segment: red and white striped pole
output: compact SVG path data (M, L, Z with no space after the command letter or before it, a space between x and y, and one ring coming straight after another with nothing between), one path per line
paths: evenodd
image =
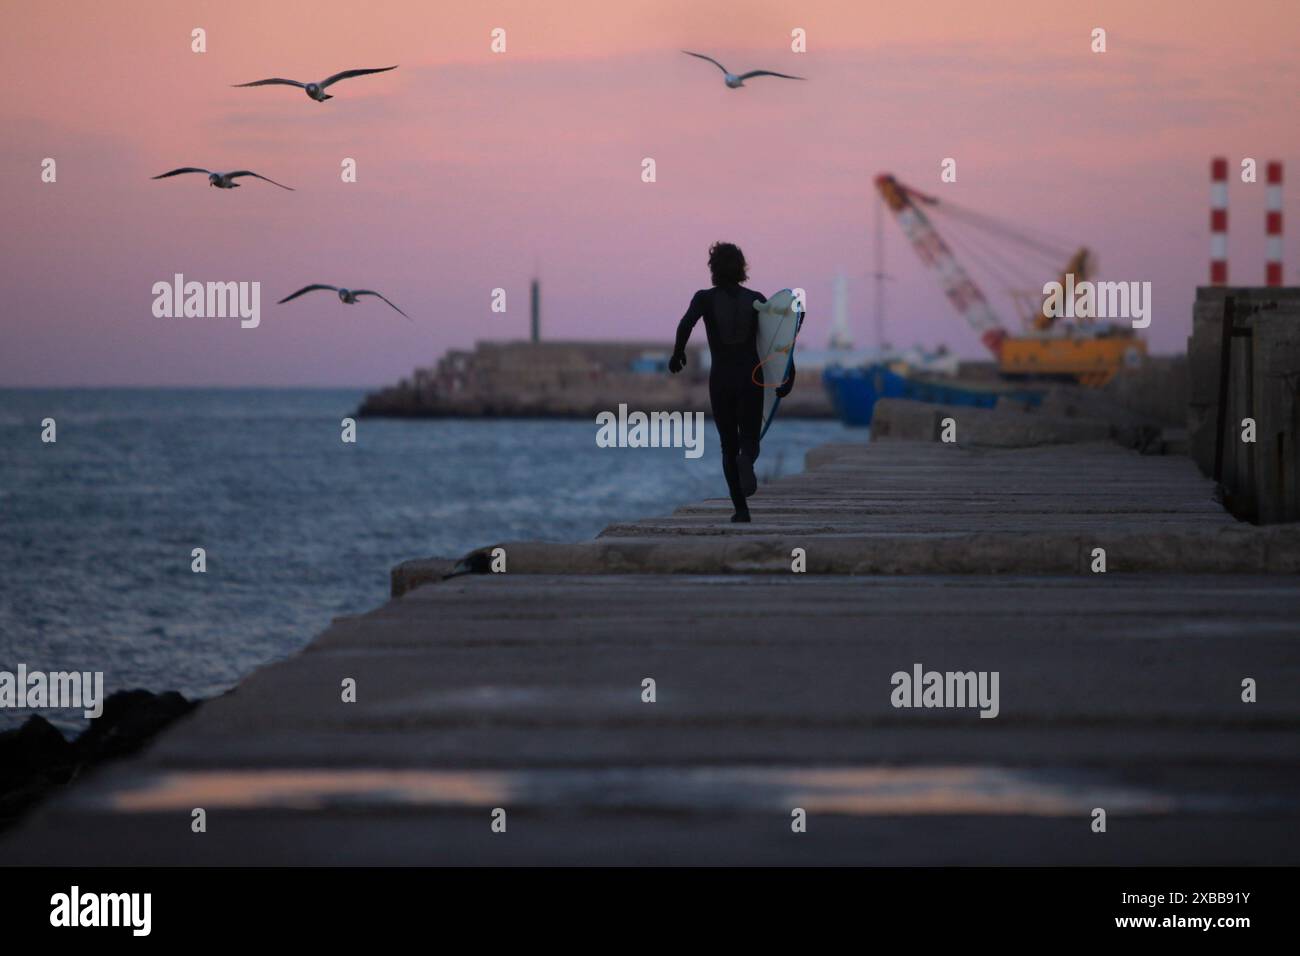
M1281 161L1269 161L1266 168L1266 286L1281 286L1283 282L1283 217L1282 194L1283 170Z
M1215 157L1211 162L1210 269L1210 285L1226 285L1228 280L1227 255L1227 235L1228 223L1227 158Z

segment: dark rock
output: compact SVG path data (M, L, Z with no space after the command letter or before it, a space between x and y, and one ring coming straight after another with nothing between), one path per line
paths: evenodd
M52 768L66 767L74 761L72 747L59 731L43 717L31 716L20 728L0 734L0 786L11 782L22 781L34 774L45 774Z
M175 720L189 713L197 705L174 691L156 694L143 690L115 692L105 700L103 712L73 743L79 763L91 764L128 755L140 750L156 733Z
M141 750L161 729L198 707L197 701L188 701L177 692L157 694L142 690L116 692L105 700L102 714L75 741L70 742L44 717L32 716L18 729L0 733L0 830L14 823L19 816L58 787L69 782L87 769Z

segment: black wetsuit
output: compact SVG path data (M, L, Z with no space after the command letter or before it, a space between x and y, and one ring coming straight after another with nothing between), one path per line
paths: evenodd
M747 514L747 506L739 478L736 456L743 451L751 466L758 456L764 399L763 378L757 351L757 314L752 304L767 301L762 294L734 283L696 292L677 329L675 352L683 355L690 335L697 321L704 320L711 356L709 387L713 417L719 434L724 472L730 495L738 513Z

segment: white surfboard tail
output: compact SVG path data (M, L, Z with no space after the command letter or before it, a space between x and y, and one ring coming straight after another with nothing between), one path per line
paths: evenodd
M801 301L791 288L776 293L764 303L754 302L758 324L757 346L760 359L755 371L756 385L758 371L762 369L764 393L763 421L760 438L765 435L772 422L780 400L776 393L777 388L785 383L788 378L795 340L802 324L803 310Z

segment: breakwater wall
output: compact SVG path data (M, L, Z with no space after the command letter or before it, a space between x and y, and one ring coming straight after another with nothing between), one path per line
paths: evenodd
M1200 287L1194 307L1193 332L1188 341L1190 384L1188 431L1191 454L1201 472L1217 481L1225 505L1239 518L1262 524L1300 522L1300 287Z
M419 368L397 385L368 394L357 411L360 416L424 418L591 418L603 411L615 411L621 403L638 410L709 411L706 353L698 347L687 347L688 366L680 375L670 375L666 368L670 350L658 342L529 342L479 343L473 351L450 351L433 368ZM782 405L783 417L830 418L834 413L821 385L819 371L809 369Z

